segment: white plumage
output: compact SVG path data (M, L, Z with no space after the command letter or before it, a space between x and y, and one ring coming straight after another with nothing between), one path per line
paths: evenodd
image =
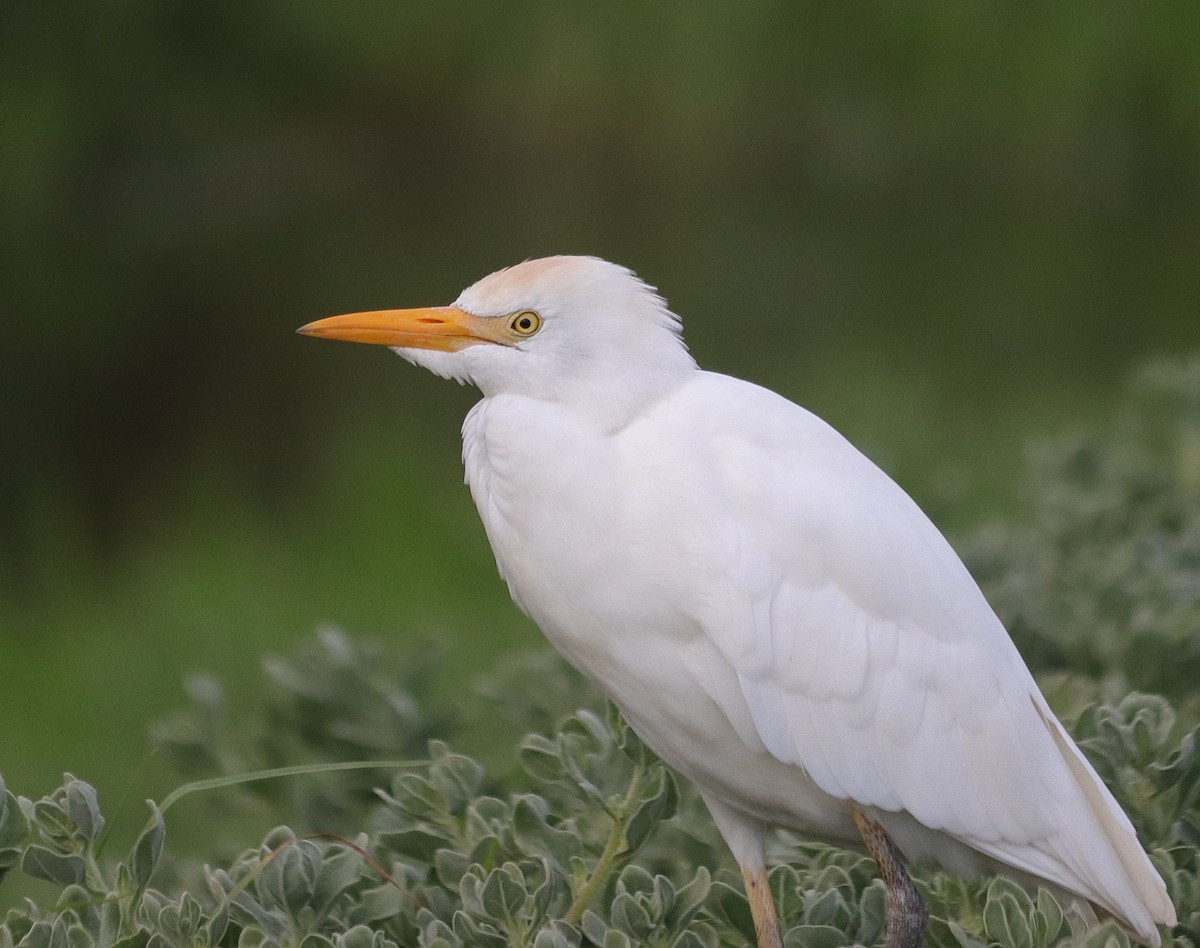
M643 739L672 766L696 782L748 878L762 868L762 833L770 824L849 843L859 838L851 803L879 822L908 859L931 859L963 874L1008 868L1073 892L1121 920L1145 943L1159 945L1156 924L1175 924L1174 911L1128 820L1051 712L1001 624L943 536L899 487L822 420L764 388L696 368L663 301L627 270L594 258L560 257L531 261L486 277L446 308L339 316L304 327L309 334L391 344L400 355L439 374L476 384L484 395L463 424L464 460L470 489L511 595L558 649L611 696ZM517 332L516 314L533 314L533 332Z

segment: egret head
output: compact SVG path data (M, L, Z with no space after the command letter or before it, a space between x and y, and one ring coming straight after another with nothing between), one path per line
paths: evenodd
M527 261L489 275L463 291L451 306L351 314L313 322L298 331L313 336L387 345L404 358L439 375L476 385L487 396L507 394L592 406L591 413L605 416L605 424L621 424L644 403L673 387L696 367L681 339L679 321L658 294L626 268L593 257L557 256Z

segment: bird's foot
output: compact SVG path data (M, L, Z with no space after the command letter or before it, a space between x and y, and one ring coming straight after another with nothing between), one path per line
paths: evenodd
M905 868L901 854L882 825L857 806L852 807L853 818L870 854L877 864L885 884L887 912L886 948L921 948L928 920L928 907L913 883Z

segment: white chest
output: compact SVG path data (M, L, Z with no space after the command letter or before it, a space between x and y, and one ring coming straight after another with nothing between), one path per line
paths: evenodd
M663 642L695 633L673 592L684 558L680 548L687 539L664 529L656 513L672 486L658 480L644 450L622 438L586 429L565 412L532 400L504 397L485 400L474 408L464 424L464 462L468 482L499 567L515 601L568 659L595 678L607 678L605 662L626 662L650 632Z

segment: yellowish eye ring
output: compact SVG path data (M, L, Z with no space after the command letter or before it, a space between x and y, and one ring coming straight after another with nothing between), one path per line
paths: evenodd
M514 333L521 336L531 336L540 329L542 322L541 317L533 311L521 311L509 319L509 329Z

